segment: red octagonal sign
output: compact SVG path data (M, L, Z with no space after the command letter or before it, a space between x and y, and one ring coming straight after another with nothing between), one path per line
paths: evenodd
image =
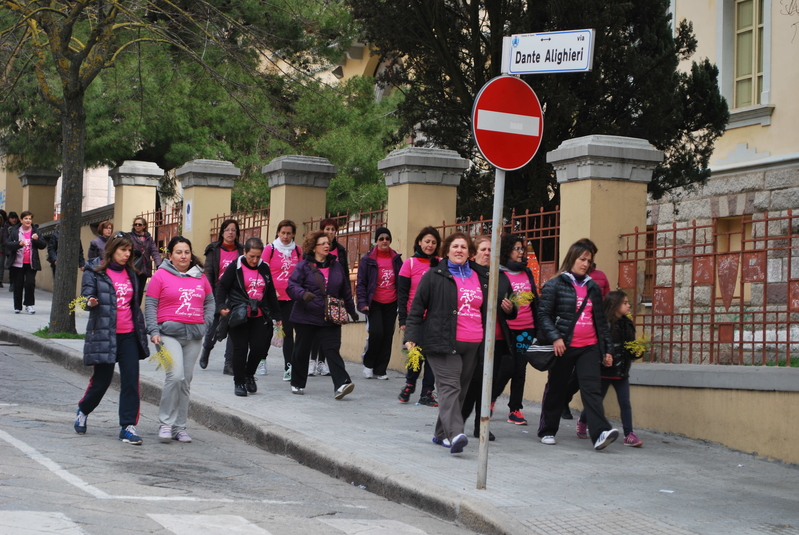
M539 149L543 130L543 120L541 106L535 93L529 85L520 79L512 76L499 76L486 83L476 97L472 115L472 127L475 140L480 151L489 163L502 170L510 171L518 169L530 162Z

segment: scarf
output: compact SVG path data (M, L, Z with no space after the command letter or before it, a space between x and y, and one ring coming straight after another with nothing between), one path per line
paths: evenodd
M289 256L295 251L296 245L294 239L287 245L283 244L283 243L278 237L272 244L273 248L279 252L284 256Z
M508 261L505 265L500 265L500 270L507 271L512 274L516 275L526 270L527 266L525 262L512 262Z
M461 265L453 263L449 260L447 260L447 264L449 271L454 275L452 276L457 276L462 279L466 279L472 277L473 271L468 261Z
M432 254L426 254L422 251L420 246L417 244L414 249L414 252L413 257L425 259L431 259L435 257L435 252Z
M113 261L110 261L107 267L112 270L117 272L121 272L125 269L126 265L120 264L112 260Z

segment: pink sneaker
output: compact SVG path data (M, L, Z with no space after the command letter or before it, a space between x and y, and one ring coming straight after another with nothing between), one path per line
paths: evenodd
M643 443L635 434L631 432L631 433L626 436L625 437L623 442L624 446L637 447L641 447Z
M587 429L587 424L582 422L581 423L578 419L576 430L576 434L578 438L582 439L586 439L588 438Z

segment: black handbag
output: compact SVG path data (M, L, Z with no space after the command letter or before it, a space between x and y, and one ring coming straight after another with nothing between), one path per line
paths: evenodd
M548 371L556 364L557 360L553 345L540 345L537 338L527 349L526 357L530 365L537 370L542 371ZM572 334L576 324L587 304L589 298L586 296L583 303L579 309L575 317L575 321L569 329L564 338L568 339Z

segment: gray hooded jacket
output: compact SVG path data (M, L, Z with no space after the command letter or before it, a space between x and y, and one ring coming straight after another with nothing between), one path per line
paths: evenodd
M204 324L189 324L171 321L157 323L157 314L160 299L148 295L145 299L145 318L148 337L161 335L179 339L202 339L207 329L212 323L215 309L215 303L213 293L209 293L205 297L203 308ZM167 258L161 264L159 269L165 269L170 273L179 277L189 277L199 279L205 276L202 269L197 264L184 273L179 272Z

